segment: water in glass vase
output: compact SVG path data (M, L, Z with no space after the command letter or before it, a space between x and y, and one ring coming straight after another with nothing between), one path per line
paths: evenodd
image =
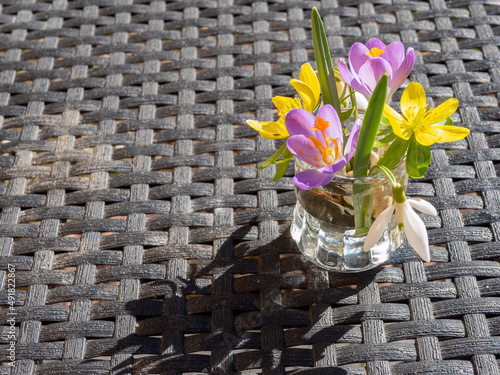
M356 179L347 177L337 177L328 185L308 190L303 190L296 188L297 201L291 225L291 236L297 243L300 250L307 259L319 266L326 269L342 272L361 272L375 267L387 261L392 251L401 245L404 237L397 227L396 221L393 219L385 230L383 235L376 245L368 251L364 252L363 247L368 228L374 218L392 203L392 196L390 183L384 178L375 178ZM355 215L361 206L366 214L367 229L363 230L355 230Z

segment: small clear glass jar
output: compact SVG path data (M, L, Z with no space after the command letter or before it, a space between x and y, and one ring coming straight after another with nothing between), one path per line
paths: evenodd
M392 251L402 245L404 238L393 217L377 244L366 253L363 249L364 241L371 224L378 215L392 204L392 187L390 182L384 174L376 174L372 176L361 178L355 178L347 176L335 176L331 182L327 185L303 191L295 186L297 201L291 225L291 234L303 255L310 261L319 266L326 269L341 272L361 272L380 265L388 260ZM403 160L392 172L399 182L405 175L405 166ZM312 167L296 158L295 163L296 173ZM407 176L404 180L404 190L407 185Z

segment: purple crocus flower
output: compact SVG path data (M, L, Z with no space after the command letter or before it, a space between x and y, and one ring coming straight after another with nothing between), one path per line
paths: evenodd
M339 60L338 67L340 75L347 85L359 92L369 99L376 85L381 77L384 73L388 73L388 90L386 100L388 104L394 92L401 86L412 70L415 62L415 53L413 48L408 48L405 55L404 45L398 41L393 42L386 46L380 39L373 38L368 41L365 46L361 43L355 43L351 48L349 54L349 61L350 69L347 68L346 64L343 60Z
M326 105L320 108L316 116L303 109L292 109L287 115L285 121L287 130L290 135L287 141L287 147L294 156L316 168L299 172L294 177L295 185L301 189L307 189L328 184L336 173L344 168L354 155L362 123L361 119L356 119L345 146L343 148L343 139L342 126L338 114L331 105Z

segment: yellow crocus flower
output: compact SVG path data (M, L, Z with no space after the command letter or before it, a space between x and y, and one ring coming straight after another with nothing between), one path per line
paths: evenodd
M304 109L312 113L318 104L320 96L320 85L317 77L312 67L309 63L307 63L302 65L299 77L299 80L295 79L291 79L290 84L295 88L302 100L304 107Z
M289 82L297 91L302 100L304 107L303 107L299 98L291 98L279 96L275 96L272 100L279 112L279 121L266 121L262 122L253 120L247 120L248 125L259 132L262 137L268 139L282 139L290 137L286 129L285 122L286 116L290 110L295 108L304 109L312 113L318 104L320 96L320 86L316 74L309 63L302 65L300 73L299 80L293 79Z
M403 93L400 103L402 116L385 103L383 113L388 119L395 135L408 141L414 133L417 142L424 146L429 146L435 143L451 142L460 140L464 138L470 133L469 129L456 126L440 124L451 116L458 108L458 100L454 98L449 99L437 107L427 110L427 105L424 88L419 83L411 82Z

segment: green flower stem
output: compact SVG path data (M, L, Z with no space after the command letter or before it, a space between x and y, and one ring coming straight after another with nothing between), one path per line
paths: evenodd
M370 171L369 175L373 175L374 174L378 171L380 171L385 174L394 187L395 186L398 184L395 177L391 170L384 166L380 165L375 165Z
M353 205L355 212L354 220L355 222L355 235L362 235L367 233L371 225L371 214L367 208L371 208L372 199L372 195L368 195L361 191L358 193L354 192L353 201ZM367 187L361 187L365 190L367 190ZM356 188L357 184L353 187Z
M366 177L368 173L370 158L381 119L386 96L388 80L387 74L384 74L380 79L375 88L369 102L363 121L355 153L353 165L353 177ZM373 198L372 194L366 194L366 190L370 187L365 184L361 183L355 183L353 187L354 202L357 204L354 206L355 212L355 231L356 235L361 235L367 233L371 225L371 201Z
M352 108L354 108L353 115L355 121L358 117L358 112L357 105L356 101L355 94L354 90L350 87L349 88L350 96Z

